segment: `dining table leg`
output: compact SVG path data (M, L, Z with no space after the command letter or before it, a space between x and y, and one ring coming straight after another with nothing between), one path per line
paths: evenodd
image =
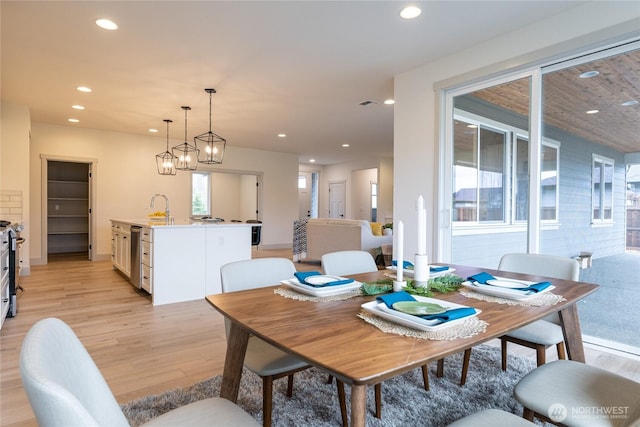
M563 332L566 345L567 357L570 360L578 361L583 363L586 361L585 356L581 330L576 303L564 309L559 311L559 315Z
M364 427L366 420L366 385L361 384L359 385L351 384L351 427Z
M233 321L230 327L227 339L227 347L223 375L220 392L220 396L229 400L235 403L237 400L247 346L249 338L249 331Z

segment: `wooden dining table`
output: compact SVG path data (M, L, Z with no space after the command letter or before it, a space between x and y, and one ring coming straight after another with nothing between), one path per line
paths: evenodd
M483 271L496 276L537 282L547 280L555 286L554 294L563 296L566 300L553 305L532 306L503 304L465 297L459 292L435 293L433 297L482 310L478 318L487 322L486 331L468 338L439 341L408 337L382 331L358 317L362 304L373 300L376 296L359 296L339 301L322 302L294 300L274 293L276 286L207 296L206 300L222 314L231 321L220 395L234 402L237 400L247 343L252 334L326 372L351 385L351 426L364 427L366 419L366 388L413 369L503 335L552 313L559 312L569 359L584 362L585 358L576 303L598 289L598 285L457 265L449 265L456 269L455 274L464 278ZM361 282L371 282L385 278L385 270L376 272L349 276Z

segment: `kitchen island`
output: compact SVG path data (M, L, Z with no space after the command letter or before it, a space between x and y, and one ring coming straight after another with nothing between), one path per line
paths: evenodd
M152 305L159 305L201 299L208 295L221 293L220 267L228 262L251 259L251 230L256 224L213 222L190 220L176 220L172 222L143 220L112 220L112 265L129 279L134 286L141 288L152 295ZM140 256L135 256L138 250Z

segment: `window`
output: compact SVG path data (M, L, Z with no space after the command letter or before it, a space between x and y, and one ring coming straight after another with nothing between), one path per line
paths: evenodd
M602 222L612 222L613 192L613 183L614 161L610 159L594 154L592 156L592 219L593 223Z
M210 197L211 191L210 173L192 172L192 197L191 216L209 216L211 213Z
M505 221L505 170L506 132L479 124L461 120L456 120L454 131L455 136L454 153L454 180L455 192L453 196L454 221L483 222Z
M307 187L307 180L305 175L299 175L298 180L298 189L306 189Z
M558 220L558 173L559 164L558 147L543 143L541 150L541 174L540 178L541 194L541 198L540 217L541 221Z
M371 205L371 219L372 223L377 221L377 183L373 182L370 183Z
M529 148L528 133L519 129L459 110L455 117L454 129L453 206L453 220L458 225L492 225L525 223L528 218L529 184ZM558 220L558 191L559 143L544 140L541 150L541 220L547 222Z

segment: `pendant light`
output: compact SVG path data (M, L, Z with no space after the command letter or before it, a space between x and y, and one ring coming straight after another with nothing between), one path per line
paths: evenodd
M172 123L172 120L168 119L163 120L166 124L167 129L166 142L166 151L157 155L156 156L156 160L158 172L161 175L176 175L176 158L169 150L169 123Z
M209 131L198 136L194 137L194 142L199 149L198 160L199 163L212 164L222 164L224 153L226 145L226 140L212 132L211 127L211 119L212 115L211 110L212 103L211 102L213 93L217 93L215 89L210 88L205 90L205 92L209 93L210 98L209 113Z
M187 106L180 107L185 111L185 139L184 143L173 147L172 150L173 154L176 158L176 170L195 170L197 166L198 153L199 149L187 143L187 113L191 108Z

